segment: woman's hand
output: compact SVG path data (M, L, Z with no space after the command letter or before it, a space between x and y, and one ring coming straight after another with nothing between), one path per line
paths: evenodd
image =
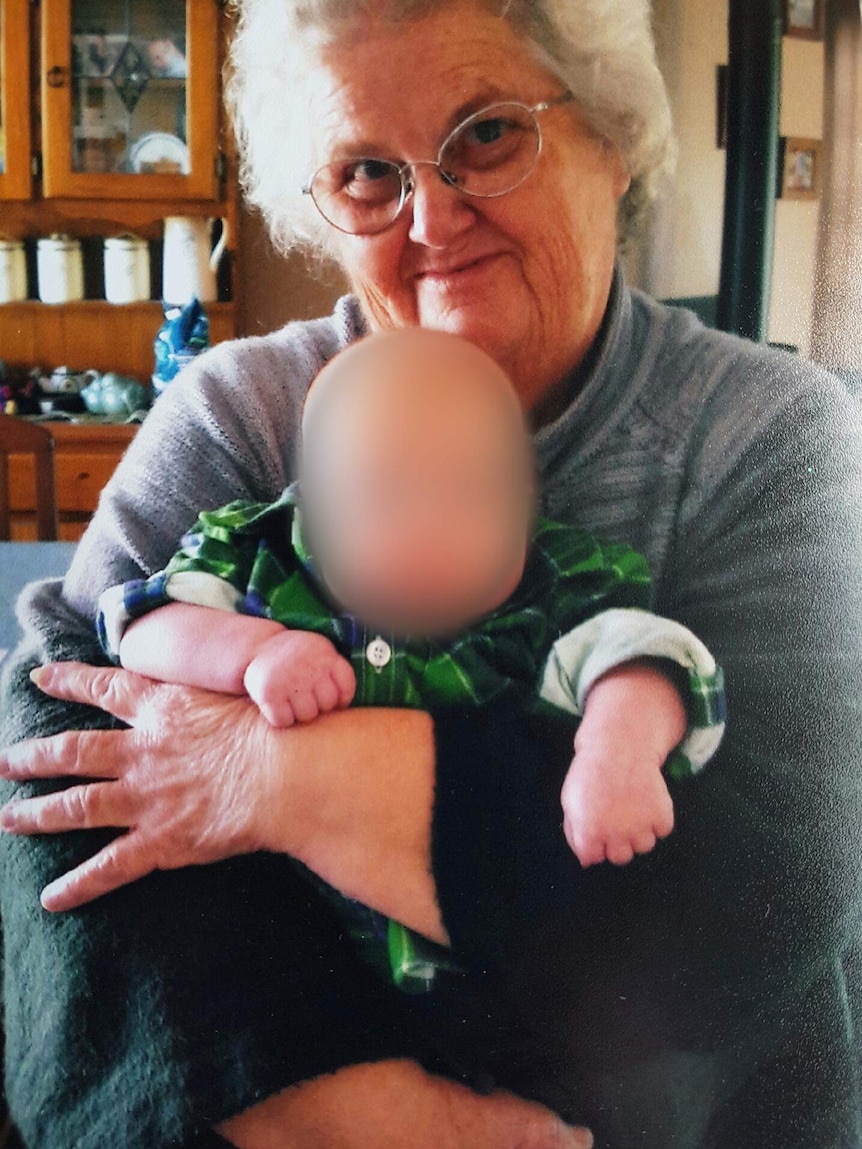
M268 847L272 843L274 814L284 796L286 777L272 769L271 729L251 701L190 688L164 685L123 670L69 663L50 665L33 672L34 683L53 697L89 703L130 724L130 731L73 731L16 745L0 753L0 775L14 781L63 777L88 780L51 795L10 801L0 812L0 830L21 834L51 833L112 826L127 831L86 862L48 885L42 893L42 906L51 911L69 910L157 870L203 864Z
M433 727L429 716L418 711L359 708L322 716L310 724L273 729L249 699L156 682L124 670L59 662L33 672L36 686L52 697L96 706L127 723L132 729L113 731L73 731L21 743L0 753L0 777L23 782L34 779L69 778L79 783L55 794L11 801L0 813L0 829L17 834L54 833L100 827L128 830L93 857L45 888L41 902L49 911L69 910L157 870L203 864L261 849L292 855L340 891L446 945L431 866L431 823L435 774Z

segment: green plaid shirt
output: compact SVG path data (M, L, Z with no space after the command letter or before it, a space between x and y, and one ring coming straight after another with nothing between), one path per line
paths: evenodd
M458 705L481 706L510 690L526 704L540 705L538 695L543 668L555 643L587 620L613 608L647 608L651 580L645 558L627 546L604 540L582 529L545 520L537 521L522 580L507 601L468 629L447 640L403 637L372 630L329 599L304 542L296 484L271 505L238 501L202 515L165 569L147 580L132 581L104 596L99 625L103 646L115 655L122 631L131 620L177 598L275 620L289 628L319 632L329 638L355 669L357 687L353 706L387 706L438 709ZM348 919L352 935L372 963L408 993L430 989L437 969L453 967L448 952L318 882ZM696 726L717 726L724 721L722 684L719 669L710 679L690 672L689 708Z
M166 588L179 573L213 576L230 588L218 604L252 615L274 619L289 628L323 633L352 664L357 678L356 706L393 706L430 709L464 703L483 705L514 687L534 696L544 663L554 642L586 619L610 607L648 607L650 578L645 559L628 547L600 539L584 530L543 520L537 524L524 575L512 597L486 617L450 639L403 638L371 629L330 600L303 541L301 514L297 506L297 488L294 484L273 504L236 502L201 516L163 572L124 587L124 623L176 598ZM392 657L369 661L368 650L375 641L388 647ZM201 603L210 602L205 579L201 581Z

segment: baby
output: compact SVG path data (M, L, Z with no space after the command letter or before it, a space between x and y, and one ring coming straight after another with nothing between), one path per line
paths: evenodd
M688 773L704 764L719 745L724 721L722 673L705 647L683 626L648 613L649 575L644 559L629 548L597 538L584 530L535 518L535 477L531 448L517 396L502 370L478 348L451 335L415 329L371 336L337 355L317 377L304 404L300 479L273 504L235 503L202 516L164 572L103 594L99 624L104 647L126 667L153 678L251 697L271 724L289 726L350 705L413 706L430 710L481 705L508 693L516 703L581 718L562 795L565 833L581 864L628 861L671 832L674 812L661 767ZM401 988L415 993L431 988L437 968L452 968L448 952L326 887L369 959Z

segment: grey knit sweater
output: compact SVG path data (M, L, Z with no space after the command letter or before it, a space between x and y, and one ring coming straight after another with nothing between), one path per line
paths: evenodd
M569 408L536 436L546 514L605 532L645 552L655 577L655 609L695 629L726 669L730 719L724 746L704 776L674 787L677 827L668 842L630 867L580 870L561 837L558 797L571 735L500 711L439 722L434 864L443 915L471 979L420 1007L392 998L356 970L314 894L281 858L260 855L149 878L75 913L51 918L37 906L41 885L95 848L97 834L1 842L8 1090L14 1116L32 1149L160 1149L296 1080L356 1060L408 1054L443 1072L483 1073L591 1125L606 1148L860 1147L862 916L860 729L862 685L862 424L839 382L794 358L705 330L690 314L664 308L617 282L600 339L572 386ZM273 335L220 346L198 360L160 399L110 482L64 585L46 584L20 608L30 645L5 675L2 742L104 718L36 697L24 674L33 657L99 657L92 630L96 597L105 587L161 568L200 509L238 498L272 500L294 475L301 398L324 361L363 332L357 304L345 298L330 319L292 325Z

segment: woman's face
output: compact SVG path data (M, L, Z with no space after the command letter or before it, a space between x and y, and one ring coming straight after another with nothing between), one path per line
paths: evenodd
M535 169L520 187L496 199L471 198L445 184L432 166L417 167L413 197L388 232L361 237L332 232L334 248L373 329L419 325L454 332L478 344L511 375L526 409L545 408L553 414L554 386L582 359L598 331L606 306L615 259L617 202L628 186L628 177L615 151L585 127L571 103L538 114L544 146ZM424 19L400 25L380 25L325 48L311 82L311 112L316 131L315 167L331 160L370 155L401 161L435 159L443 139L466 115L499 100L513 100L530 105L561 95L564 85L536 61L510 26L470 0L451 4Z

